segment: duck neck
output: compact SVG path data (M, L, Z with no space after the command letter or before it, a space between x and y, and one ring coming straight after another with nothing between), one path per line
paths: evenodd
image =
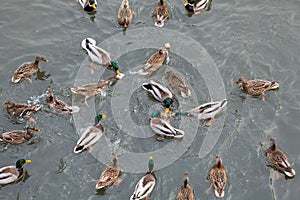
M163 5L164 4L164 0L160 0L160 4Z

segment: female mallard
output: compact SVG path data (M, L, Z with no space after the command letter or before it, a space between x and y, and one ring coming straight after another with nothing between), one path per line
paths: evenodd
M163 27L164 26L164 22L169 18L168 8L167 5L164 0L159 0L159 1L153 13L153 15L155 22L155 26L159 27Z
M30 116L33 112L34 113L41 109L42 105L39 104L33 105L22 103L16 103L9 101L7 101L2 103L6 106L8 114L11 116L19 118L26 118L31 121L36 121Z
M27 141L33 137L33 131L40 132L40 130L36 128L32 127L27 127L27 129L25 130L15 130L7 132L0 134L0 141L2 141L7 143L16 144L20 144L26 141Z
M173 101L173 96L169 89L156 82L152 80L148 83L144 83L142 84L142 88L146 90L152 94L155 99L163 103L165 107L165 111L167 114L170 110L170 106L172 105Z
M117 163L117 159L114 153L113 154L113 166L108 166L101 174L98 180L97 181L96 188L97 190L103 188L112 184L114 185L118 185L121 183L122 179L118 178L120 174L120 168L118 164Z
M225 99L221 100L223 101L212 102L206 103L199 106L187 112L189 116L190 115L196 117L200 120L210 119L206 124L206 126L210 126L216 114L220 112L222 108L224 108L227 104L227 100Z
M279 84L273 81L263 80L258 79L252 80L247 80L247 78L243 77L242 77L234 84L238 84L242 83L242 87L244 91L248 94L255 96L256 96L262 95L262 99L264 102L265 98L265 92L269 90L277 89L279 86Z
M84 11L88 12L92 12L96 10L97 6L97 0L75 0L80 3L80 4L84 10Z
M186 0L185 4L184 2L184 7L188 10L186 11L193 12L195 14L199 14L203 11L209 11L211 8L211 4L212 0Z
M36 57L35 61L31 62L26 62L19 66L15 71L13 75L11 80L13 83L17 83L23 78L31 83L32 83L32 80L30 78L31 75L37 73L39 69L39 62L47 62L49 61L44 58L39 56L37 57Z
M271 138L270 139L271 145L266 151L266 155L268 159L271 166L278 171L279 171L285 174L286 176L291 178L295 176L295 171L291 166L287 156L278 148L275 142L275 139Z
M0 168L0 185L4 185L12 183L18 180L22 177L23 173L23 165L31 162L31 160L19 159L16 163L16 165L14 166L8 166Z
M130 198L130 200L141 200L149 197L156 183L156 177L153 171L154 167L154 162L152 158L152 156L149 157L148 165L149 171L140 179L135 188L135 190L133 194Z
M129 27L127 26L131 23L132 17L132 10L130 9L128 0L122 0L122 2L119 9L117 16L118 21L119 25L126 27L124 28Z
M174 91L180 92L181 96L185 98L191 96L191 92L188 85L187 84L185 79L180 75L174 71L170 70L165 73L167 79L169 83L171 88L173 88Z
M226 172L223 164L221 159L219 155L217 155L216 158L216 162L210 170L209 174L209 178L211 183L211 186L214 188L216 197L221 198L223 198L225 193L225 188L227 181Z
M188 172L184 172L184 185L182 186L181 187L179 192L177 196L177 200L192 200L196 199L194 197L194 193L193 188L189 185L189 181Z
M86 149L90 150L88 151L91 152L92 150L92 145L96 143L102 136L104 132L104 128L102 124L100 122L101 119L105 119L106 117L106 115L102 114L98 114L95 119L95 123L93 126L89 126L82 134L77 143L74 149L74 153L79 153Z
M48 92L48 98L47 96L46 101L49 107L53 109L55 112L59 113L68 114L72 114L80 111L79 107L75 106L70 106L66 103L61 100L59 100L55 97L54 97L52 89L49 89Z

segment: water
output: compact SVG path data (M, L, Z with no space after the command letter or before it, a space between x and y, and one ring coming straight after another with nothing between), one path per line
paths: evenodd
M174 35L166 36L162 33L144 40L142 36L130 40L131 35L148 29L156 33L150 13L157 1L131 1L131 7L136 13L131 24L125 33L117 26L116 15L120 2L115 0L98 2L97 13L93 16L86 14L75 1L49 1L19 2L14 0L2 2L0 18L1 36L0 101L12 100L18 102L28 102L33 96L44 105L43 110L34 115L41 134L26 144L16 146L0 144L0 166L12 165L19 158L31 159L32 163L25 167L28 173L24 181L0 188L0 199L128 199L132 193L135 185L143 173L131 173L127 170L139 166L141 172L146 170L147 157L142 160L124 160L127 156L115 147L139 153L145 153L160 149L174 143L178 145L178 149L168 149L160 156L154 156L156 167L165 162L164 157L175 158L182 144L191 140L191 144L176 161L156 171L158 179L157 184L152 194L152 199L175 199L183 178L183 173L186 169L190 175L190 184L194 187L196 199L215 199L212 192L208 195L203 193L209 185L206 177L216 154L220 154L228 172L228 183L224 199L298 199L300 180L298 175L289 181L282 178L275 181L275 171L268 167L263 151L268 145L269 136L276 138L279 145L287 154L297 173L300 167L299 140L299 68L300 1L213 1L212 10L196 16L188 17L180 1L168 0L171 18L160 31L173 31ZM170 41L171 67L185 76L194 92L191 99L184 100L178 96L175 102L175 109L191 108L224 95L215 90L221 80L224 86L224 94L228 100L227 108L212 124L211 128L207 129L203 122L191 121L197 124L185 128L185 118L172 120L173 124L188 130L183 141L169 141L157 142L147 126L149 114L154 109L161 109L160 104L156 102L144 91L140 88L133 90L134 94L129 97L122 93L121 81L109 87L105 97L98 96L89 100L89 104L95 103L96 107L83 108L107 113L108 118L102 121L106 130L106 138L102 138L98 145L108 141L113 145L108 147L116 150L125 169L121 176L123 182L117 187L109 187L103 191L95 191L95 182L105 165L87 152L76 155L72 152L80 132L93 121L93 115L87 117L87 123L78 124L76 120L82 113L71 118L53 113L47 109L43 96L50 86L58 98L72 103L72 95L69 89L74 84L107 78L112 72L98 66L96 71L101 77L90 76L86 54L79 45L84 37L93 37L104 48L111 52L113 57L118 61L128 79L135 77L138 82L149 78L128 75L129 70L144 62L158 48L164 43L155 41ZM232 84L241 76L279 81L280 89L267 93L265 102L245 94ZM50 63L40 63L41 72L36 81L36 76L32 76L33 84L24 81L16 85L10 83L11 74L21 63L33 60L36 55L43 55ZM0 131L24 128L24 124L19 124L9 118L3 105L0 117ZM127 133L115 122L123 118L130 118L136 124L131 133ZM212 141L214 134L217 138L210 151L199 154L201 147L208 145L202 141ZM106 164L110 164L110 149L97 152ZM193 48L183 50L187 54L178 55L181 46L190 45L189 41L197 41ZM142 134L148 134L149 138L144 139L134 138L131 134L137 134L140 129ZM78 80L78 72L86 72L87 79ZM82 106L82 99L73 96L73 102ZM120 100L119 104L114 101L118 97L129 99L129 104ZM178 32L184 35L189 39L175 38ZM164 82L163 77L158 75L150 77ZM194 55L194 48L199 48L201 55ZM194 60L200 60L196 65L200 71L195 70ZM118 43L128 48L123 52ZM220 131L220 135L213 131L217 126ZM131 45L140 47L131 50ZM128 111L123 110L123 106L128 106Z

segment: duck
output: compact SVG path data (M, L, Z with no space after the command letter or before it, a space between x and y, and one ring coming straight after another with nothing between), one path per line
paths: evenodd
M141 178L135 187L135 188L134 192L130 198L130 200L137 200L148 199L155 186L156 182L156 178L157 179L153 170L154 168L154 162L152 156L150 156L149 159L148 163L148 167L149 171Z
M166 113L170 112L170 108L173 103L173 95L169 89L162 85L152 80L150 80L150 82L142 84L142 88L151 93L155 99L162 103L165 107L165 111Z
M203 11L209 11L211 8L211 4L212 0L186 0L184 4L184 6L186 9L186 10L195 14L199 14Z
M170 70L165 72L165 75L168 81L171 88L175 91L180 93L183 98L187 98L187 97L191 96L191 92L188 85L186 81L182 76L175 72L175 71Z
M215 196L219 198L223 198L225 194L225 189L227 182L227 178L225 168L219 155L216 155L216 162L210 170L209 173L209 179L211 183L211 187L213 187L215 191Z
M11 79L12 84L13 83L17 83L20 82L21 78L22 79L28 80L31 84L32 83L32 79L31 81L30 76L38 72L39 68L39 62L48 62L48 60L43 57L39 56L37 56L35 60L36 61L30 62L26 62L22 64L15 70Z
M105 119L107 115L103 114L98 114L95 118L95 124L91 126L90 126L83 132L78 140L76 145L74 149L74 153L79 153L86 149L90 150L88 151L91 152L92 150L92 145L96 143L102 136L104 133L104 128L102 124L100 122L101 119Z
M184 183L181 187L179 193L178 191L177 200L192 200L196 199L194 197L194 193L193 188L189 185L189 181L188 172L184 172Z
M48 98L47 96L46 101L49 107L55 111L56 113L67 114L72 114L78 112L79 112L80 108L77 106L69 106L68 104L61 100L59 100L53 95L53 91L54 90L50 89L48 91Z
M174 128L169 122L169 118L168 118L165 120L158 117L161 116L161 113L157 111L154 111L151 116L150 121L150 126L153 131L157 134L163 137L174 138L181 138L185 135L184 131ZM158 138L159 141L162 138Z
M15 182L20 179L23 175L23 168L24 164L31 163L31 160L19 159L16 163L16 165L14 166L7 166L0 168L0 185L6 185Z
M30 139L34 136L32 131L39 132L41 131L37 128L33 127L27 127L26 130L15 130L7 132L0 134L0 141L1 141L12 144L20 144Z
M153 15L155 23L155 26L159 27L163 27L164 26L164 22L168 19L169 19L168 7L167 6L166 2L163 0L159 0L159 3L158 1L157 5L154 10Z
M106 86L111 83L115 81L121 80L117 77L115 76L107 78L105 81L104 81L97 83L92 83L84 84L84 85L71 88L70 88L72 92L78 95L84 96L85 100L84 100L86 105L87 105L87 101L89 98L98 94L105 89Z
M92 12L96 10L97 6L97 0L75 0L80 3L80 4L84 10L84 11L88 12Z
M227 104L227 99L222 99L224 100L213 102L209 102L201 105L195 108L194 108L187 112L187 115L190 116L196 117L200 120L204 120L209 119L209 120L206 124L206 126L210 126L212 121L214 120L215 115L219 113Z
M101 174L98 180L97 179L96 188L98 190L108 186L112 184L116 186L120 184L122 180L122 179L119 178L120 174L120 168L117 162L117 159L114 153L113 154L113 164L112 166L108 166Z
M7 111L10 116L15 117L22 119L22 118L26 118L30 121L34 122L35 120L34 118L30 116L31 114L36 112L39 111L42 107L43 106L39 104L33 105L22 103L15 103L11 101L6 101L2 103L6 106Z
M294 169L292 168L287 156L286 155L283 151L278 148L276 144L275 139L271 138L270 139L270 143L271 143L270 147L266 150L266 155L269 162L272 167L276 170L280 172L285 174L287 177L292 178L296 175L296 173Z
M242 84L243 91L253 96L257 96L262 95L262 99L264 102L265 98L265 92L271 90L273 90L279 88L279 84L277 82L265 80L257 79L251 80L247 80L247 78L246 77L242 77L237 81L234 83L237 85Z
M119 8L117 16L118 21L119 25L124 26L124 28L127 28L128 26L131 22L132 18L132 13L133 15L131 8L130 10L129 1L127 0L122 0L122 2Z

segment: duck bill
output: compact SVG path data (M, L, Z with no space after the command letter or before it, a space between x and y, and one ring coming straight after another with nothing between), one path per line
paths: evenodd
M187 0L184 4L184 6L187 6L189 4Z
M36 128L32 129L37 132L40 132L40 129Z
M105 119L107 116L104 114L102 114L102 118Z
M93 9L96 9L97 7L98 6L94 3L95 4L92 4Z
M167 113L171 112L170 111L170 108L166 108L165 111Z
M118 70L120 69L116 70L116 75L120 76L121 74L122 73Z
M31 160L25 160L25 163L31 163Z

